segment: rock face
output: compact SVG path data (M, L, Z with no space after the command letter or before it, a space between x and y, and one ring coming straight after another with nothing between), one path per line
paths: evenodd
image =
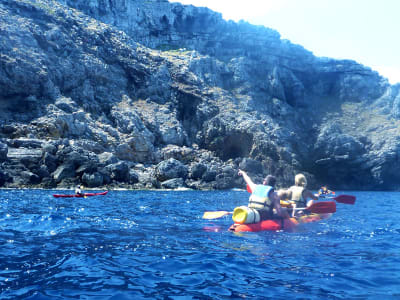
M2 0L0 7L0 187L70 187L80 182L88 187L163 188L225 189L244 186L243 179L237 176L238 167L247 170L256 182L269 173L276 175L280 187L291 185L296 172L305 172L311 189L327 183L333 189L378 189L396 190L400 188L399 160L400 148L400 84L392 86L376 72L353 61L318 58L300 46L281 39L277 31L243 22L225 22L218 12L161 0L108 0Z

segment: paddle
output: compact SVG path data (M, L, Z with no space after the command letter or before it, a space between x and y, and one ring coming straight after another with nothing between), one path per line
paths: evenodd
M325 213L332 213L336 212L336 203L332 201L325 201L323 202L317 202L312 204L311 206L303 208L296 208L293 210L306 210L312 213L322 214Z
M205 219L215 219L220 218L226 215L231 214L234 212L222 211L209 211L211 212L206 212L204 213L202 218Z
M211 211L209 212L204 212L203 217L201 218L206 219L215 219L220 218L229 214L231 214L234 212L222 211ZM250 186L247 184L246 188L249 193L252 193Z
M333 199L339 203L350 204L354 205L356 198L355 196L351 195L340 195L336 197L327 197L324 199Z
M303 208L295 208L295 210L306 210L312 213L322 214L325 213L332 213L336 212L336 203L332 201L325 201L323 202L317 202L313 204L309 207ZM204 213L202 218L205 219L217 219L229 214L232 214L234 212L224 211L209 211L211 212L206 212Z

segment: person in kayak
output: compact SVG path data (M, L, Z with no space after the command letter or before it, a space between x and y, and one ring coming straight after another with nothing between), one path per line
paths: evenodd
M252 208L257 210L260 216L260 221L265 220L277 218L288 218L289 216L286 210L282 208L280 204L280 200L274 189L274 186L276 182L276 178L272 175L268 175L263 181L263 185L255 184L245 171L239 169L238 175L243 177L252 192L249 198L249 202L248 207Z
M295 184L285 191L280 193L280 198L284 198L288 199L292 203L293 213L293 217L296 211L295 208L305 208L310 206L315 202L312 200L318 200L318 197L313 194L310 190L306 189L307 181L305 175L300 173L295 176ZM298 211L299 215L303 211Z
M82 188L83 190L83 186L77 185L75 189L75 194L78 195L83 195Z
M334 194L334 192L333 192L326 187L328 186L322 186L319 190L318 192L319 193L315 195L315 196L323 198L327 196L327 195Z

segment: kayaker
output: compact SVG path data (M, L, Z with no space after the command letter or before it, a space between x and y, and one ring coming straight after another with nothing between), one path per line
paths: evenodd
M75 189L75 194L78 195L83 195L82 191L83 187L84 186L77 185Z
M333 192L326 187L328 186L323 186L319 189L318 194L315 195L315 196L323 198L328 195L333 194L335 193Z
M310 190L306 189L307 181L305 175L300 173L295 176L295 185L292 186L284 192L283 191L280 195L281 198L286 197L292 204L292 208L305 208L310 206L315 202L312 200L318 200L318 197L313 194ZM293 217L295 214L295 212L302 213L302 211L293 210Z
M238 175L243 177L245 181L251 189L252 193L249 198L249 202L248 207L252 208L257 210L260 216L260 220L266 220L276 218L285 218L289 217L288 213L281 207L279 198L274 189L274 186L276 182L276 178L272 175L268 175L263 181L262 185L255 184L245 171L239 169Z

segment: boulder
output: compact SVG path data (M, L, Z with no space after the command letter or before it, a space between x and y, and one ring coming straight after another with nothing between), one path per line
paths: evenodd
M135 184L139 182L139 174L133 170L130 170L129 173L129 181L131 184Z
M211 168L207 168L207 170L203 173L202 180L206 182L211 182L215 180L217 175L217 171L215 169Z
M256 160L249 158L245 158L240 162L239 167L239 169L241 169L247 172L256 173L261 173L263 172L262 163Z
M91 161L88 161L78 167L76 170L76 174L81 175L84 173L92 174L93 173L96 171L97 171L97 167L96 163L95 163Z
M185 187L186 186L184 181L183 178L174 178L162 182L161 185L163 188L168 189L176 189L181 187Z
M120 182L127 182L127 184L130 180L129 168L127 164L127 163L121 161L114 164L109 165L105 168L110 172L111 176L111 179Z
M215 184L217 189L229 189L235 187L235 183L236 173L234 169L230 166L226 166L222 168L222 169L216 176L215 180L216 182Z
M189 176L192 179L198 179L202 178L203 174L207 171L207 167L205 164L201 163L198 163L194 164L190 167Z
M22 171L21 174L21 178L24 180L25 184L39 184L41 182L41 178L37 175L31 172L27 171Z
M60 183L62 180L75 177L75 167L70 163L65 163L61 165L60 165L52 174L54 180L58 183Z
M170 158L170 159L160 162L156 167L156 174L155 174L157 179L162 182L167 180L170 179L177 178L181 178L186 179L186 178L188 174L188 170L187 166L186 166L176 159Z
M62 96L56 99L55 105L62 110L68 113L71 113L77 110L78 108L77 104L71 98Z
M108 152L106 152L99 154L98 157L100 164L107 165L114 164L118 162L118 158L112 153Z
M91 174L87 173L84 173L82 176L82 181L86 186L91 187L98 187L102 186L103 182L103 176L98 172L96 172Z
M54 172L57 168L57 157L49 152L45 152L42 158L42 162L48 169L50 173Z
M196 155L195 151L191 148L184 146L183 147L169 144L165 147L161 149L161 155L165 161L166 160L172 158L173 158L182 162L187 163L192 161L195 159Z

